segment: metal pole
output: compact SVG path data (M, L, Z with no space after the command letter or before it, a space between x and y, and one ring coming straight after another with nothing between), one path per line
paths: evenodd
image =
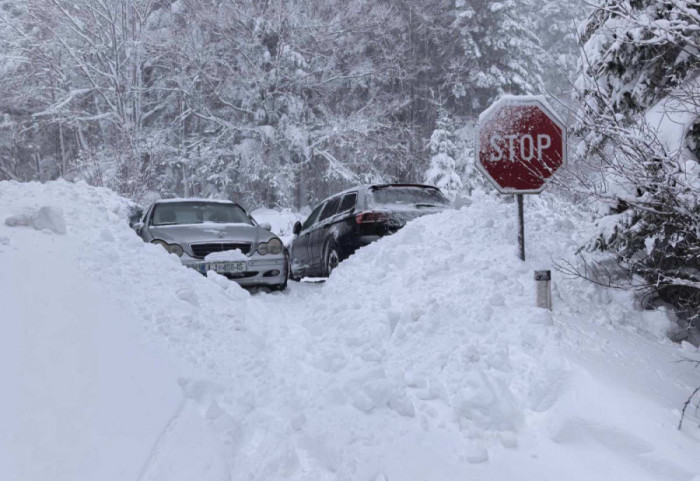
M519 254L521 261L525 261L525 243L524 220L524 203L523 194L517 194L518 212L519 223L518 238L519 250Z
M552 303L551 280L552 280L551 271L546 270L544 271L535 271L534 279L536 282L536 306L542 308L552 310Z

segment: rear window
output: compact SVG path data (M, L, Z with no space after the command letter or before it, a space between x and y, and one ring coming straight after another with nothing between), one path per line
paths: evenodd
M395 204L402 205L443 206L449 204L448 200L438 189L434 188L414 186L388 186L384 187L379 187L371 189L371 198L374 205L390 205Z

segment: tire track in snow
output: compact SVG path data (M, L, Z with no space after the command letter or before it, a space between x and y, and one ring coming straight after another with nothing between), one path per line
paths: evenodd
M163 449L170 439L180 420L187 404L187 399L183 399L173 415L169 420L154 442L148 455L144 462L139 475L136 481L149 481L151 470L155 469L160 461Z

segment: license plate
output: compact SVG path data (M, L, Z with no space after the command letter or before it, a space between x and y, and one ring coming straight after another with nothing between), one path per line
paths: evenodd
M207 263L207 270L211 270L220 273L234 273L245 272L247 268L247 262L215 262L213 263Z

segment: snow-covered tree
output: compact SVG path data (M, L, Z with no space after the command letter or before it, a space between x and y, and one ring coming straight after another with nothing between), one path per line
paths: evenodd
M459 127L470 121L501 93L529 93L539 91L541 71L531 0L489 2L482 0L311 0L307 1L199 0L0 0L0 126L0 178L49 180L57 177L82 178L138 199L155 191L164 196L185 195L233 197L249 205L305 205L351 184L379 181L422 181L427 168L425 146L436 126L441 105ZM456 157L459 173L467 146Z
M580 0L542 0L531 4L527 2L521 6L526 10L521 11L523 16L534 15L535 32L540 41L543 53L541 61L543 68L543 79L549 93L562 97L562 101L568 101L571 96L571 81L576 75L577 65L580 55L579 49L578 26L587 18L587 12L590 8L588 3Z
M452 128L445 112L441 112L437 125L431 136L428 146L428 150L430 153L429 167L425 175L425 180L427 184L433 185L441 189L447 196L453 200L462 188L462 182L456 171L456 165L455 158L457 154Z
M543 84L541 60L543 56L539 41L534 32L534 18L519 14L527 7L531 7L529 0L505 0L494 2L483 0L456 0L454 10L454 24L463 52L462 56L453 60L453 69L468 74L464 78L460 75L452 80L452 89L455 95L467 98L474 113L480 113L502 94L532 94L540 92Z
M609 107L628 117L645 111L675 88L682 86L700 68L700 56L697 51L698 43L698 24L700 20L700 6L697 2L688 0L603 0L581 26L582 39L586 45L582 63L584 74L580 87L585 91L586 107L598 113Z
M600 180L589 183L590 190L609 207L600 222L601 232L591 246L614 253L621 264L645 281L635 287L647 288L659 301L673 304L690 325L700 325L700 164L691 146L696 144L697 122L700 117L700 85L696 76L700 65L700 5L693 1L671 0L620 1L603 0L583 27L585 46L582 60L583 72L579 82L581 109L578 130L584 139L578 149L581 159L596 159Z

